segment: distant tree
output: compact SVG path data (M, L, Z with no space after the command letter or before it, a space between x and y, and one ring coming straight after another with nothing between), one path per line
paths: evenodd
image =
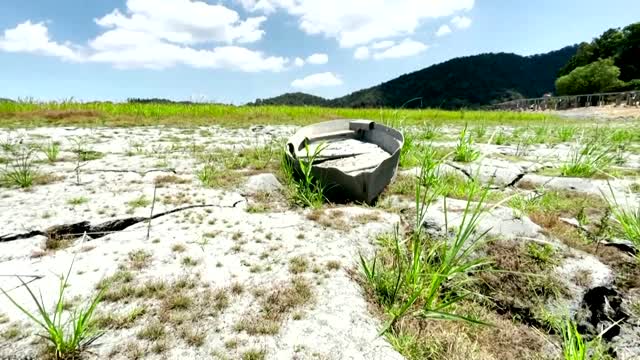
M619 79L620 73L620 69L614 65L613 59L600 60L584 66L577 67L567 75L559 77L556 81L556 90L559 95L568 95L585 94L601 92L625 84Z
M620 79L624 81L629 81L635 79L640 79L640 47L640 22L621 28L609 29L589 43L584 43L580 44L576 53L561 69L557 75L564 76L570 73L575 69L589 64L602 59L613 58L614 64L621 70Z

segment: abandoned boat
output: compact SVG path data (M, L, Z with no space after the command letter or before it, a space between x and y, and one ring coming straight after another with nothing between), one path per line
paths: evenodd
M351 200L373 203L395 176L404 139L402 133L392 128L367 120L334 120L303 127L288 140L286 152L295 169L300 171L300 160L306 164L312 162L312 175L325 185L325 195L329 200L337 202Z

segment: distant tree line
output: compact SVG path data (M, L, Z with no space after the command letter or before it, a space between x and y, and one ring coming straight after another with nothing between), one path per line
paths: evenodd
M621 28L610 29L589 43L585 42L579 45L575 55L562 68L556 81L556 90L559 95L568 95L635 90L640 90L640 22Z

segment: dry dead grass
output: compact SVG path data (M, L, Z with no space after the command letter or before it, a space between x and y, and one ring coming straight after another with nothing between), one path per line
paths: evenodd
M526 359L531 360L556 359L558 354L552 353L553 348L549 344L550 338L541 332L525 325L516 323L485 308L475 303L465 302L459 310L460 314L469 315L481 319L493 326L476 325L455 321L424 320L416 318L407 317L401 320L394 328L395 335L388 335L388 339L407 359L468 360L481 360Z
M290 283L276 286L272 291L267 294L259 296L260 311L256 314L246 314L235 326L235 330L240 332L243 331L250 335L276 335L279 331L281 322L294 310L303 306L309 303L313 300L313 291L310 283L302 277L294 277Z

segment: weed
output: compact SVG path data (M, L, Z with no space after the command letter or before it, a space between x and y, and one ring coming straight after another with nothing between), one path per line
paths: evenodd
M500 130L495 137L494 142L497 145L503 145L508 143L508 139L509 139L508 135L502 130Z
M637 204L626 204L626 206L619 204L614 193L613 188L609 185L611 200L607 199L612 212L613 217L620 226L625 238L633 243L638 247L640 247L640 206Z
M266 357L266 351L262 349L249 349L251 350L244 351L241 355L241 359L244 360L264 360Z
M282 154L281 167L286 177L289 184L293 189L293 200L296 204L313 208L318 208L322 206L325 200L324 192L325 188L321 179L317 179L312 173L315 160L326 147L326 144L319 144L311 154L309 145L305 143L306 157L297 159L298 168L295 169L292 162L285 153ZM296 170L300 170L299 171L300 178L296 180Z
M133 209L146 207L147 206L151 204L151 200L147 199L145 195L140 195L140 196L132 200L127 202L128 206Z
M579 147L574 149L566 163L561 166L560 170L562 176L573 177L590 177L599 172L604 172L608 166L612 164L614 160L611 147L604 147L594 142L590 142L583 147Z
M144 340L155 341L160 339L166 335L166 330L163 324L158 321L155 321L148 324L142 329L137 333L137 337Z
M304 272L308 270L309 264L308 260L305 258L301 256L298 256L291 258L289 262L289 271L294 274L299 274Z
M568 142L572 140L577 130L576 127L572 126L561 126L556 130L556 134L558 138L561 142Z
M145 268L150 264L152 257L150 253L142 249L137 249L139 250L132 251L128 254L128 258L130 266L134 269L139 270Z
M0 175L0 182L10 186L17 186L23 188L28 188L32 186L38 174L31 158L32 152L25 150L14 159Z
M60 144L57 142L49 142L47 145L42 148L42 151L45 155L50 163L52 163L57 162L60 151Z
M527 243L527 252L530 258L539 263L543 268L547 268L551 265L555 265L558 261L556 260L555 255L556 251L551 245L547 244L540 244L533 242Z
M473 206L470 199L462 215L461 223L452 241L433 241L422 234L422 221L432 200L439 195L436 191L427 191L425 184L433 183L437 177L437 161L425 155L421 167L421 172L416 184L416 218L414 231L405 239L401 239L398 229L386 241L385 252L368 260L360 256L361 267L365 281L377 302L385 309L390 318L383 332L393 327L396 322L410 311L421 318L430 319L462 320L472 322L477 320L456 315L451 312L454 306L468 295L463 286L468 275L480 271L488 263L483 259L470 256L478 247L486 233L476 234L476 228L483 210L483 206L488 190L483 190L478 202ZM472 198L480 188L471 185L468 198ZM446 216L444 228L449 228Z
M93 320L95 311L100 303L105 289L100 290L91 301L75 310L64 320L65 314L63 307L66 302L65 291L69 285L68 281L73 267L73 260L67 274L60 277L60 281L57 299L53 312L49 313L41 293L38 298L28 284L21 277L17 277L31 297L37 308L37 312L33 313L29 311L22 305L18 303L7 293L1 289L2 293L22 312L46 332L41 336L51 344L53 354L56 359L76 359L104 333L97 329Z
M469 135L467 135L467 127L466 124L459 136L457 145L454 152L454 156L453 160L459 162L467 163L476 160L480 155L479 151L478 151L473 148L473 138Z
M67 200L67 204L74 206L75 206L87 203L89 200L89 199L83 196L79 196L81 197L77 197L71 198Z

